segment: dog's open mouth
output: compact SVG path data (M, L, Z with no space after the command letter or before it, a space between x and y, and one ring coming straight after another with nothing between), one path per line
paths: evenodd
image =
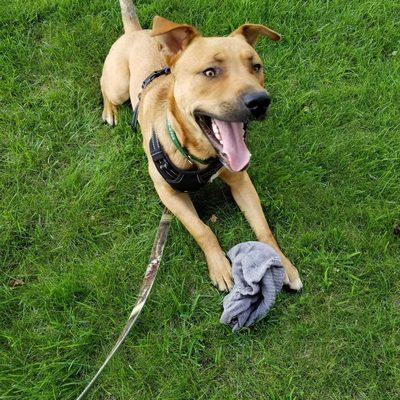
M246 131L247 125L242 122L235 122L225 121L200 113L195 114L196 121L215 149L224 165L231 170L236 172L244 170L248 166L251 155L245 143Z

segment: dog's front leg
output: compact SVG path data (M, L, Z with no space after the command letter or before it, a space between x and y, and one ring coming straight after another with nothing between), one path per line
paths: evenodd
M201 221L188 194L173 191L168 185L163 183L155 185L157 193L163 203L182 223L194 238L204 253L206 258L210 277L213 283L219 290L223 291L230 290L232 286L231 266L219 244L218 240L209 227Z
M297 270L286 256L282 252L270 229L263 212L259 197L247 172L238 172L234 173L225 169L219 176L230 186L233 197L248 221L251 227L255 233L259 241L266 243L274 247L281 256L283 265L286 273L285 282L292 290L300 290L303 286Z

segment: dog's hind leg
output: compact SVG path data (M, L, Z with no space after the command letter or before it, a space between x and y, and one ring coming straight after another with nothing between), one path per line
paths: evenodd
M118 69L114 66L110 68L106 62L104 67L103 74L101 78L101 89L103 97L103 107L102 120L112 126L116 125L118 121L117 112L117 107L129 99L129 71L124 72L119 69L113 74L107 69Z
M103 120L112 126L117 124L117 107L125 102L129 99L129 85L130 75L128 63L126 46L127 38L124 35L115 42L106 58L103 69L102 75L100 81L104 106L102 116Z
M129 62L129 56L133 39L132 33L141 30L140 23L134 6L132 0L120 0L121 14L124 27L125 35L121 36L112 46L104 64L102 76L100 80L104 106L102 116L103 121L113 126L117 124L117 106L122 104L129 99L129 83L130 79Z
M112 126L116 125L118 121L117 114L117 105L113 104L108 98L106 94L102 90L103 98L103 108L102 117L103 121L107 123Z

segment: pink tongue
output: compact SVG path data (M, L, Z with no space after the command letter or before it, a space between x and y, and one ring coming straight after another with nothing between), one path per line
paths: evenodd
M228 158L230 168L234 171L241 171L249 162L251 155L244 141L244 127L242 122L228 122L215 119L214 120L219 129L223 143L222 152L226 154Z

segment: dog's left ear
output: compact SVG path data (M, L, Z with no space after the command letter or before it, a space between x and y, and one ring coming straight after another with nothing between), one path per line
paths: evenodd
M234 36L241 35L252 47L256 44L257 40L260 35L269 37L272 40L277 41L281 40L280 34L263 25L257 24L244 24L230 34L230 36Z
M160 46L160 50L164 55L168 64L173 63L177 56L189 45L193 38L200 35L198 31L191 25L175 23L159 16L155 16L153 20L153 25L151 33L151 36L156 39Z

